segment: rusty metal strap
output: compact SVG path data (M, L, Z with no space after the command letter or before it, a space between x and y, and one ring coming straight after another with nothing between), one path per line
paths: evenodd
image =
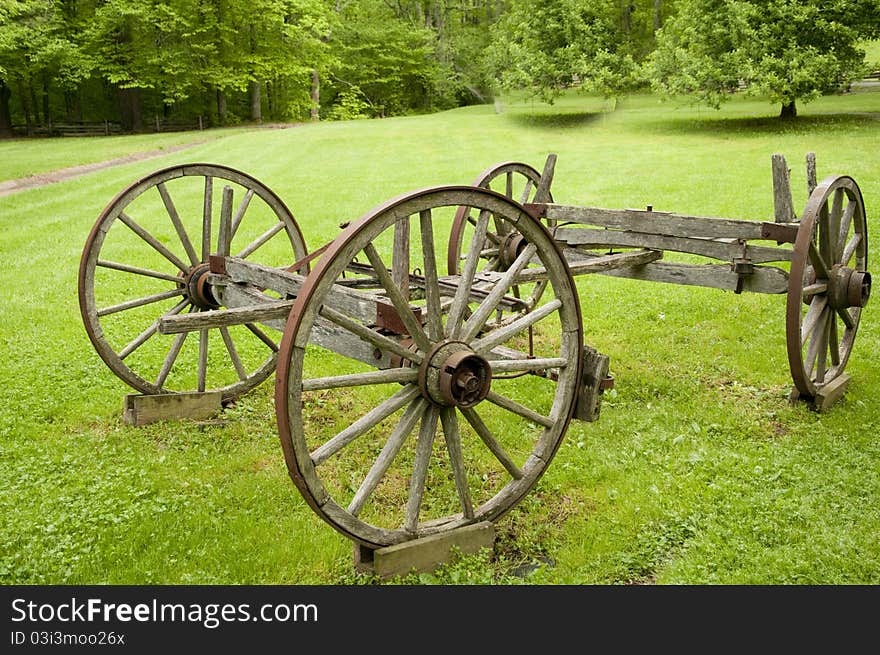
M293 264L284 270L288 272L296 272L307 266L309 263L322 254L332 245L333 241L332 241L297 261Z

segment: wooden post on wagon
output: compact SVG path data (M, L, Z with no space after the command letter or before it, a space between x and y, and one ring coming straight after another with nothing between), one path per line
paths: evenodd
M783 155L777 153L772 156L772 167L774 198L774 212L775 222L782 223L794 222L796 215L794 211L790 183L790 170Z

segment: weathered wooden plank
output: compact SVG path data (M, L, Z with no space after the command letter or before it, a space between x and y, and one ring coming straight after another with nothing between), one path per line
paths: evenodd
M567 222L628 230L638 232L684 237L730 238L748 240L762 240L762 222L750 220L694 216L663 212L631 209L612 209L548 204L533 206L539 209L543 209L548 219L554 219L560 223Z
M244 282L254 286L271 290L283 295L296 296L305 280L304 276L280 269L245 261L239 258L230 257L226 261L226 274L233 282ZM375 322L377 296L335 284L328 294L324 304L364 323Z
M159 319L159 333L164 334L174 334L202 329L210 329L256 322L265 323L274 319L286 320L294 301L270 301L260 305L172 316L164 316Z
M578 387L578 393L575 410L574 418L590 422L598 420L601 406L601 400L604 389L603 384L609 376L610 357L602 354L588 346L584 346L582 357L582 379Z
M818 185L817 179L816 156L814 152L808 152L806 155L806 172L807 196L809 197Z
M354 544L354 562L357 570L384 579L413 572L424 573L432 571L442 564L447 563L458 553L465 554L475 554L485 548L490 549L494 548L495 536L494 526L490 521L481 522L375 550L370 550L358 544Z
M409 279L410 263L410 218L406 217L397 221L394 225L391 275L394 283L406 300L410 299Z
M775 221L781 223L787 223L795 220L790 183L790 170L783 155L777 153L772 155L772 172L774 199L774 213Z
M725 290L736 291L739 277L728 265L702 265L656 262L642 266L603 271L601 274L632 279L715 288ZM755 267L752 274L743 277L741 290L755 292L773 294L785 293L788 288L788 274L784 271L774 267Z
M696 238L680 237L623 230L614 230L579 228L558 228L554 234L555 240L574 246L589 248L620 247L636 247L671 251L704 256L728 262L744 257L749 259L755 264L790 260L792 252L791 248L777 248L751 245L737 240L732 242L705 238Z
M662 258L664 252L655 250L640 250L601 256L569 263L569 270L572 275L578 275L603 272L618 268L639 266ZM548 279L547 270L543 267L535 267L521 272L516 279L519 283Z
M221 411L222 392L218 391L207 391L205 392L173 393L150 395L129 394L125 396L123 417L126 424L140 426L162 420L197 419L206 419L214 416Z

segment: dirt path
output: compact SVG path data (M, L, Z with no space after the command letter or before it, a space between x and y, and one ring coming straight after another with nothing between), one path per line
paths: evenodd
M99 170L119 165L158 157L204 144L215 139L205 139L184 144L170 146L157 150L138 152L104 161L64 168L48 172L35 174L27 177L4 181L0 182L0 197L20 191L39 187L78 177ZM267 123L254 127L260 129L287 129L301 125L301 123Z
M36 174L22 178L0 182L0 197L20 191L38 187L78 177L99 170L127 163L154 158L190 148L208 142L203 140L185 144L170 146L163 149L135 153L104 161L64 168L49 172Z

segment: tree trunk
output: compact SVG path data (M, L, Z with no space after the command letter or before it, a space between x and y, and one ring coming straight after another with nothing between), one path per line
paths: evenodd
M320 121L320 75L317 69L313 69L311 73L311 88L310 92L311 102L310 117L312 121Z
M796 100L792 100L787 102L783 102L780 114L780 118L786 120L795 118L797 115Z
M139 132L143 131L143 126L141 106L140 90L136 88L119 88L119 101L122 126L124 130L134 132Z
M258 122L262 122L261 99L261 94L260 83L252 80L249 84L249 92L251 108L251 120Z
M216 96L218 119L219 125L225 125L226 123L228 111L227 106L227 101L225 93L222 89L218 88L216 91Z
M4 80L0 80L0 138L10 138L14 136L12 128L10 105L11 94L11 90L6 84Z
M653 30L655 33L661 28L662 24L662 0L653 0Z

